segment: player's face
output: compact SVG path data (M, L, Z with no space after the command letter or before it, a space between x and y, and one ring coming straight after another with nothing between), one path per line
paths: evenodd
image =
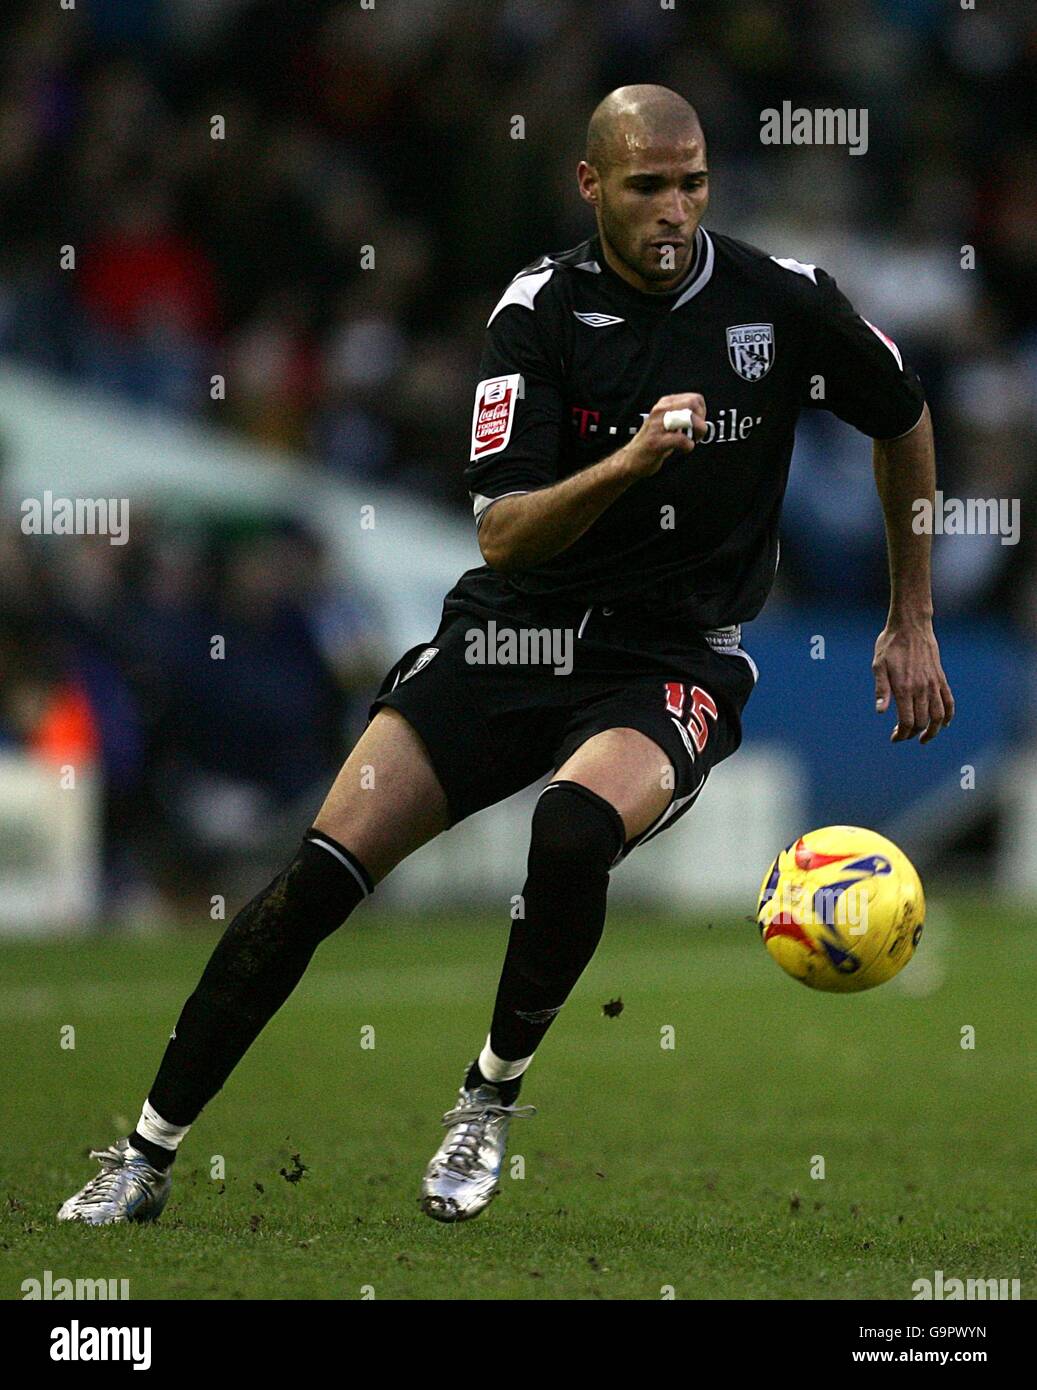
M634 286L645 291L664 291L679 283L687 270L693 253L694 236L708 204L708 182L704 143L691 138L668 146L639 146L631 142L622 159L614 161L602 175L585 163L580 170L581 193L596 207L600 233L613 268Z

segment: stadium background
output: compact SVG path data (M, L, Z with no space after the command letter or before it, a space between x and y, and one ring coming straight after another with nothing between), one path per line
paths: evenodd
M827 268L918 368L933 406L944 494L1020 499L1024 521L1018 546L983 536L938 538L935 553L938 629L961 712L933 749L891 748L870 709L869 649L884 616L885 557L866 441L821 413L804 416L792 472L777 589L764 618L744 635L764 674L748 711L744 752L717 776L720 817L757 818L738 862L715 846L710 875L695 874L699 830L662 840L637 890L744 892L789 822L865 821L900 837L930 875L1004 877L1032 886L1037 869L1018 849L1035 823L1029 784L1037 611L1033 434L1037 372L1037 132L1031 96L1037 68L1037 26L1023 7L985 3L980 14L942 3L700 4L673 12L651 3L426 3L294 5L273 0L86 0L75 7L5 6L0 144L0 346L5 364L0 431L0 724L10 868L28 884L15 917L134 922L147 914L190 921L218 885L233 899L283 856L362 723L369 692L401 647L432 633L442 592L478 556L462 476L482 324L509 276L543 250L574 245L590 228L572 178L588 113L602 93L623 81L658 80L689 94L704 115L714 181L708 224ZM869 151L761 145L760 110L782 103L869 108ZM130 538L23 535L20 504L49 488L57 495L127 496ZM447 839L434 872L408 869L411 895L445 887L458 856ZM78 812L46 791L66 765L79 771ZM71 814L62 861L46 861L47 825ZM521 838L521 806L505 829L457 834ZM764 820L754 788L765 775L772 790ZM460 891L500 891L476 873ZM213 661L208 637L219 633L229 656Z

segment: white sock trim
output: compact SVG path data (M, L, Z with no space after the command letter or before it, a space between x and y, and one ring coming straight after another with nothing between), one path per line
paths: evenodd
M323 839L311 835L310 843L324 849L331 854L347 869L357 882L361 889L364 898L370 895L369 890L354 865L334 846Z
M479 1070L486 1081L497 1082L514 1080L523 1074L533 1060L532 1056L516 1060L508 1060L497 1057L490 1047L489 1035L478 1059Z
M143 1138L154 1144L173 1151L177 1150L191 1127L190 1125L180 1126L172 1125L163 1119L146 1100L136 1127L136 1132Z

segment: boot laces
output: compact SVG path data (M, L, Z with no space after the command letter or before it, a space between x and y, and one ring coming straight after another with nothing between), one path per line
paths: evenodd
M520 1106L489 1103L464 1102L442 1115L442 1123L446 1126L457 1126L457 1133L452 1137L446 1152L445 1159L447 1166L466 1173L477 1163L479 1150L490 1122L500 1118L525 1118L536 1114L536 1108L531 1105Z
M132 1156L113 1146L104 1150L91 1150L89 1156L98 1160L102 1170L86 1184L79 1199L81 1205L101 1205L111 1200L116 1194L125 1176L124 1172Z

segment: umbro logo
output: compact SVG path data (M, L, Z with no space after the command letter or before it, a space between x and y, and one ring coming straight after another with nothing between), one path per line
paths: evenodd
M581 322L593 328L599 328L625 322L623 318L595 312L582 313L573 311L575 317Z

